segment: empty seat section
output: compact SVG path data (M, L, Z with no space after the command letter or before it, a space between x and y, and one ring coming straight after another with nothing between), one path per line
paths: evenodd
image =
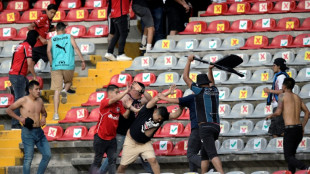
M169 51L174 49L176 44L177 43L173 40L169 39L161 39L163 40L158 40L155 44L152 50L148 51L149 52L169 52Z
M299 28L300 22L298 18L294 17L285 17L287 18L283 18L279 20L276 26L272 31L286 31L295 30L295 28Z
M245 14L250 11L251 6L250 5L248 2L238 2L231 4L227 12L223 14L226 15L234 15Z
M79 38L85 35L86 33L86 27L82 25L70 25L72 26L68 26L66 29L66 32L67 34L71 34L73 37L78 38Z
M211 22L206 30L207 31L202 32L203 34L218 33L223 33L229 30L230 26L230 25L229 21L225 20L216 20Z
M93 9L87 19L84 20L86 21L103 21L107 20L107 8L100 8L96 9Z
M84 126L71 126L67 128L66 129L62 137L56 139L59 141L74 141L79 140L83 137L87 135L88 131L86 127Z
M28 10L24 12L23 13L20 19L21 20L16 21L16 23L29 23L33 22L38 19L38 16L39 18L42 14L43 13L39 10Z
M290 35L277 35L276 38L275 36L269 46L267 46L264 48L270 49L281 48L285 48L291 46L291 45L293 41L293 37Z
M273 30L276 26L276 22L275 19L271 18L266 18L262 19L256 20L254 24L253 25L252 29L249 29L248 32L260 32L269 31Z
M2 93L1 95L0 93L0 108L4 108L8 107L12 104L14 103L14 96L11 94L6 94Z
M78 9L81 7L81 1L79 0L65 0L61 1L61 2L59 6L59 9L63 10Z
M268 42L268 38L265 36L259 35L255 35L257 36L252 36L248 38L244 46L239 49L261 49L267 46L269 41Z
M84 119L88 117L88 110L84 108L73 108L75 109L70 109L67 113L64 119L57 122L62 123L75 123L80 122Z
M274 7L271 11L268 12L270 13L285 13L290 12L295 9L296 5L295 1L286 0L284 1L277 1Z
M254 129L246 135L255 135L253 136L262 135L267 135L268 133L268 132L271 122L270 120L264 120L266 119L262 120L261 120L256 123Z
M167 72L159 74L157 78L155 83L154 83L149 86L163 86L173 84L178 82L179 80L179 74L175 72Z
M156 79L156 78L155 74L151 73L140 73L136 75L133 80L134 81L142 83L146 86L148 86L153 83L155 83Z
M180 32L177 34L184 35L195 34L199 34L203 32L207 29L207 23L203 21L191 21L193 22L189 22L186 26L185 30L181 32Z
M252 20L246 19L240 19L242 20L237 20L233 22L228 31L225 32L228 33L235 33L248 32L251 28L252 30L253 24Z
M246 13L248 14L262 14L267 13L273 9L273 3L269 1L264 1L266 2L255 2L252 6L249 12Z
M267 144L268 143L266 139L261 137L257 137L259 138L253 138L249 139L245 147L242 151L237 151L236 154L254 154L261 150L266 148Z
M128 70L142 70L150 68L154 65L154 59L152 57L146 56L138 56L140 57L136 57L132 62L131 66L128 68L126 68L126 72Z
M29 9L29 2L27 1L9 1L5 10L8 11L25 11Z
M109 85L115 85L121 88L122 87L126 87L128 82L130 84L131 84L133 80L131 75L129 74L117 74L113 76L112 76L108 85L105 85L104 88L108 86Z
M210 16L215 16L222 15L222 14L227 12L228 6L227 8L227 4L224 3L220 4L216 3L211 3L213 4L210 4L205 12L206 13L204 13L200 15L201 17Z
M63 127L57 126L45 126L43 129L45 136L46 137L48 141L54 141L63 136L64 132L62 128Z
M173 50L170 51L173 52L182 52L191 51L197 48L199 43L198 44L198 40L196 39L183 39L179 41L176 46Z
M170 141L157 141L153 143L154 153L155 151L156 156L166 156L172 151L173 147L173 143Z
M95 92L91 93L89 97L87 102L80 105L83 106L96 106L100 105L100 103L102 99L107 97L107 95L106 91L103 91L99 92Z

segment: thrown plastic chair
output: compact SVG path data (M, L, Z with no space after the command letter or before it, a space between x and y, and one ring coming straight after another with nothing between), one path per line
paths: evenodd
M220 47L221 47L222 42L220 38L214 37L209 37L211 38L206 38L201 41L197 49L196 47L193 51L202 51L211 50L215 50Z
M107 25L95 25L91 26L88 30L86 35L84 36L81 37L83 38L93 38L104 37L108 36L109 31L107 30L109 30Z
M54 141L61 137L62 137L64 132L62 127L60 126L47 126L43 128L44 133L47 140L50 141Z
M261 49L267 46L268 44L268 38L265 36L258 35L256 36L252 36L248 38L244 46L239 49Z
M221 83L223 84L241 84L249 80L250 80L252 75L250 70L239 70L237 71L245 76L243 77L241 77L235 74L231 74L230 78L228 78L230 79Z
M225 33L235 33L248 32L253 26L253 24L252 20L246 19L242 19L234 21L230 27L230 29Z
M84 20L86 21L103 21L107 20L107 8L99 8L97 9L93 9L89 15L87 19Z
M99 120L100 115L100 111L99 107L93 109L92 110L88 117L83 117L85 118L80 121L82 122L98 122Z
M252 97L253 92L253 88L249 86L241 86L234 88L232 91L230 96L229 97L229 98L222 100L225 101L238 101L247 100L251 95Z
M254 154L261 150L266 148L267 144L268 143L266 139L262 137L258 137L256 138L252 138L248 140L246 145L242 151L239 151L235 153L237 154Z
M300 26L298 27L300 28L295 28L295 30L310 30L310 17L309 17L305 19L304 20Z
M83 56L84 55L90 55L95 54L95 44L93 42L83 41L79 41L81 42L77 42L77 44Z
M183 39L179 41L178 42L176 46L173 50L169 50L172 52L186 52L191 51L197 48L198 46L198 40L196 39Z
M221 47L217 48L217 50L234 50L239 49L245 45L245 39L243 37L239 36L228 36L230 37L226 37L222 43Z
M84 119L88 117L88 110L84 108L73 108L75 109L70 109L67 113L64 119L57 122L62 123L75 123L79 122Z
M11 66L12 60L5 60L1 62L0 67L0 74L8 74L10 70Z
M252 96L248 98L247 99L247 100L256 101L262 100L266 100L268 96L268 93L265 93L263 89L266 88L272 89L270 88L273 86L269 85L263 85L256 87L256 88Z
M154 59L152 57L148 56L139 56L141 57L136 57L132 62L131 66L128 68L125 69L127 70L142 70L147 69L153 66L154 64Z
M201 59L209 62L214 62L224 57L222 54L208 54L206 55ZM197 69L204 69L209 67L209 64L201 63L199 65L194 68Z
M179 80L179 74L175 72L164 72L166 73L162 73L158 75L156 82L150 85L151 86L162 86L169 85L175 83L177 83Z
M233 154L238 151L241 151L244 147L244 143L242 139L226 139L222 144L222 145L218 151L218 154Z
M290 35L277 35L277 36L273 38L272 43L271 41L270 45L269 45L264 48L270 49L281 48L285 48L291 46L291 45L293 41L293 37Z
M227 8L227 4L224 3L220 4L216 3L211 3L213 4L210 4L205 12L206 13L204 13L200 15L201 17L210 16L217 16L222 15L222 14L227 12L228 6Z
M266 18L262 19L256 20L254 24L253 25L252 29L249 29L248 32L259 32L270 31L275 28L276 24L276 23L275 19L271 18Z
M231 109L230 105L226 104L219 104L218 113L219 113L219 117L221 118L225 118L226 117L227 118L231 111Z
M199 34L206 30L207 28L207 23L204 21L191 21L193 22L189 22L186 26L185 30L181 32L180 32L177 34L184 35L188 35Z
M305 82L310 81L310 68L304 68L300 70L295 80L297 82Z
M0 108L5 108L9 106L14 103L14 96L11 94L0 94Z
M266 148L258 152L259 153L265 153L272 154L279 153L283 153L283 137L277 137L279 138L274 138L270 140Z
M298 51L298 52L294 61L295 62L290 63L293 65L305 65L310 64L310 49L305 49L307 50L302 50Z
M203 32L201 33L205 34L218 33L223 33L227 31L230 27L230 25L229 21L225 20L214 20L216 21L212 21L209 25L207 29Z
M64 133L62 137L58 138L57 141L74 141L79 140L83 137L87 135L88 131L86 127L84 126L71 126L67 128Z
M91 93L89 97L87 102L80 105L83 106L95 106L100 105L101 100L107 97L107 95L106 91L103 91L99 92L95 92Z
M182 56L184 57L179 58L177 65L172 67L172 69L184 69L185 66L187 62L188 58L186 56ZM198 61L195 60L191 62L191 69L196 67L200 65L201 63L202 62Z
M308 84L304 85L301 89L301 90L299 94L300 97L304 99L310 98L310 84Z
M252 131L254 127L254 123L250 120L239 120L237 121L232 123L232 126L230 130L227 134L224 135L226 136L243 136L248 134Z
M152 50L148 51L149 52L168 52L174 49L176 44L176 42L174 40L170 39L161 39L163 40L158 40L155 44Z
M273 70L269 69L258 69L260 70L256 70L253 74L250 80L245 82L247 85L247 83L251 84L264 83L272 82L274 74Z
M250 103L239 103L235 105L234 105L232 109L231 110L229 115L222 116L222 118L231 118L235 119L240 118L244 118L252 114L253 110L254 110L254 106Z
M81 136L81 140L94 140L95 131L96 125L95 125L91 127L88 132L86 136L82 137Z
M249 12L246 13L248 14L263 14L267 13L273 9L273 3L269 1L264 1L266 2L255 2L252 6Z
M285 13L290 12L295 9L296 5L295 1L292 1L287 0L283 1L280 1L276 2L276 3L274 7L271 11L268 12L270 13Z
M149 86L150 84L155 83L156 79L156 77L154 73L141 73L137 74L134 78L133 81L139 82L145 85L145 86Z
M298 18L294 17L285 17L287 18L283 18L279 20L276 26L272 31L286 31L295 30L295 28L299 28L300 22Z
M248 135L259 136L264 135L268 135L268 132L271 122L270 120L264 120L266 119L262 120L261 120L256 123L254 129L249 133L248 134Z
M168 55L164 55L164 56L157 57L155 62L153 66L148 68L150 70L164 70L171 69L177 65L177 59L176 57L171 55L172 56Z

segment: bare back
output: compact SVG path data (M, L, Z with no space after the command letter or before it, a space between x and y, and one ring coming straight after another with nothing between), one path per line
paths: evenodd
M22 98L22 100L20 110L21 116L25 118L29 117L30 118L34 121L33 127L40 127L40 114L43 109L45 110L43 104L43 102L41 98L38 98L34 100L29 97L30 96L26 96Z
M301 110L302 106L302 102L299 96L291 92L285 92L283 95L282 108L283 106L283 118L286 126L287 125L294 125L301 124L300 117Z

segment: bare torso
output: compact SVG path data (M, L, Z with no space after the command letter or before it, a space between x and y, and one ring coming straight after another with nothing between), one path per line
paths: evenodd
M301 124L300 118L301 106L301 101L300 97L295 94L291 92L285 92L283 98L283 118L286 126L287 125L292 125Z
M30 118L34 121L33 127L40 127L40 114L43 106L43 102L41 98L38 98L34 100L29 97L30 96L27 96L23 97L23 101L24 100L20 109L21 116L25 118L29 117Z

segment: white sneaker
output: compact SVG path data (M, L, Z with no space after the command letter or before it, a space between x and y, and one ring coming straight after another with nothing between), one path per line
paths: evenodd
M106 53L104 57L107 59L111 60L112 61L116 60L116 59L114 55L110 53Z
M60 94L61 94L62 98L61 99L61 103L63 104L67 103L67 92L64 90L62 90Z
M55 113L54 112L53 120L59 120L59 115Z
M121 55L118 55L116 59L118 61L130 61L133 59L129 57L124 54Z

